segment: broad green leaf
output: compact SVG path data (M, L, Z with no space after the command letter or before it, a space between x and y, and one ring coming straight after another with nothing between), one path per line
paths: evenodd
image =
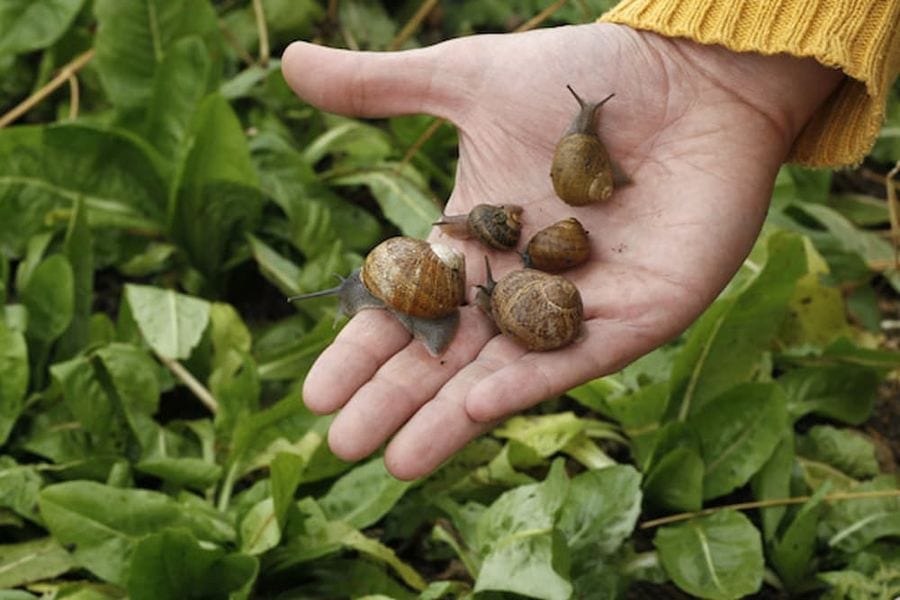
M277 546L281 538L281 529L275 513L273 498L267 498L254 505L246 514L240 524L241 550L250 555L259 555Z
M270 480L273 508L279 528L283 530L287 520L289 508L294 504L294 495L303 477L303 470L306 465L305 458L297 454L285 452L279 452L270 464Z
M67 258L61 254L54 254L40 263L29 280L27 286L21 291L23 303L27 309L29 318L28 327L29 336L45 342L51 342L60 336L68 327L72 321L74 310L74 278L72 268Z
M92 228L104 227L121 229L127 228L153 235L160 234L165 212L166 187L155 166L152 149L133 135L117 130L107 130L80 124L62 124L43 127L32 126L11 128L0 131L0 246L13 256L20 256L28 238L42 229L54 210L69 208L82 196L88 211L88 221ZM108 238L114 232L103 232Z
M875 540L884 537L895 537L900 535L900 495L887 497L844 500L832 503L824 519L828 545L846 552L857 552ZM900 479L895 475L882 475L870 481L858 485L849 491L856 492L870 492L894 490L900 489Z
M832 587L822 597L826 600L847 600L894 599L900 596L900 549L896 543L875 543L853 556L844 570L838 571L818 572L818 577Z
M29 380L29 372L28 351L25 339L22 333L10 329L4 319L0 318L0 447L4 444L24 407L24 402Z
M431 196L420 176L408 165L404 168L392 163L385 163L369 168L357 170L351 174L336 178L332 183L342 186L366 185L378 202L386 218L396 225L404 235L419 238L425 238L441 215L441 209Z
M92 361L80 355L71 360L53 365L50 370L54 379L60 387L67 406L81 427L98 440L120 440L124 432L117 428L117 408L106 392L94 368Z
M811 559L815 549L817 527L821 513L823 496L830 489L827 485L821 487L810 500L806 502L794 516L782 535L776 540L772 546L770 558L777 571L788 590L796 590L806 577Z
M797 439L797 453L809 459L828 464L857 479L862 479L877 475L880 470L875 454L875 446L864 433L851 429L840 429L827 425L815 425Z
M667 382L657 382L641 387L633 392L610 398L606 403L609 416L619 422L624 434L630 439L630 449L635 461L641 469L646 469L659 433L662 420L664 416L669 396L669 387Z
M0 588L11 588L38 581L52 579L72 569L76 565L67 551L52 537L44 537L25 542L0 545Z
M45 487L40 494L40 511L48 529L55 539L63 545L72 544L75 562L105 580L122 586L127 581L133 549L141 539L169 527L191 526L175 501L162 493L137 489L122 489L85 481L73 481ZM202 538L204 533L193 528L195 534Z
M133 466L136 470L159 478L169 483L202 491L216 484L220 479L222 472L222 467L202 458L190 457L176 457L151 455L141 460Z
M397 23L390 16L385 8L381 3L370 0L340 4L338 14L341 23L351 31L354 38L362 49L383 50L396 34Z
M686 446L679 446L663 455L654 465L646 477L644 484L644 492L649 504L663 510L678 511L696 511L702 507L703 491L704 463L699 453L693 448Z
M850 364L835 364L794 369L779 377L777 382L785 391L788 397L788 410L791 416L795 420L807 414L812 413L854 425L862 424L871 414L880 380L878 370L869 367Z
M724 510L709 516L695 519L686 523L661 527L654 538L654 544L658 550L663 567L679 588L688 593L701 598L716 599L727 599L740 598L758 591L762 583L763 569L763 554L759 533L745 516L738 512L730 510Z
M343 475L319 501L324 514L331 520L341 520L358 529L363 529L377 523L396 503L410 486L411 482L397 480L387 472L382 457L377 457Z
M309 370L321 352L326 347L333 341L339 331L326 319L322 319L313 329L292 340L289 346L280 349L278 353L269 353L265 356L260 357L259 374L261 378L265 380L294 379L303 377Z
M755 499L763 501L787 498L791 496L791 479L794 462L794 438L793 431L788 431L761 469L753 476L751 483ZM780 523L786 511L786 506L774 506L760 509L764 539L767 543L771 543L774 539Z
M764 352L770 345L787 310L798 279L807 272L807 258L802 237L778 231L768 238L768 259L763 269L749 285L736 296L720 299L700 319L692 328L674 366L671 381L672 394L667 415L684 420L708 402L737 383L748 380L758 366Z
M301 271L297 265L283 256L259 239L252 235L247 235L253 257L257 261L261 274L278 287L285 296L295 295L299 293L298 283Z
M526 416L516 416L509 419L493 432L496 437L514 440L531 449L539 456L543 458L549 457L560 451L579 434L584 430L585 422L570 412L546 415Z
M21 516L34 522L41 522L37 509L37 500L43 481L38 471L30 465L19 465L10 456L0 456L0 508L8 509Z
M691 417L689 423L697 433L705 466L703 493L705 499L714 498L725 494L746 483L766 462L788 429L786 399L781 389L774 384L750 383L736 386L708 403Z
M94 269L93 240L88 224L86 208L83 197L78 197L74 205L65 238L64 252L72 268L73 280L73 316L71 324L61 340L57 353L59 358L71 357L88 343L90 332L90 318L93 301L93 273Z
M383 130L356 120L339 117L329 118L329 126L326 131L311 141L303 150L302 157L309 165L314 165L327 155L335 155L342 166L358 164L364 166L370 165L374 162L387 158L391 151L389 139Z
M201 544L193 536L183 531L166 530L146 537L136 544L127 581L128 596L134 600L156 600L162 598L227 598L231 594L251 584L257 574L258 566L257 560L245 554L229 553L220 548L210 548Z
M599 557L612 555L632 533L641 509L640 475L633 467L626 465L616 465L604 469L582 473L571 480L568 495L562 507L557 528L564 536L573 556L573 563L596 561Z
M44 48L54 43L69 27L84 3L84 0L7 0L0 5L0 55L24 53Z
M208 73L210 69L210 59L201 38L194 34L175 41L165 54L154 75L149 106L143 131L145 137L164 158L178 165L186 150L190 148L189 139L191 124L201 100L205 97L208 91Z
M160 288L131 284L125 285L125 297L128 302L131 312L144 338L156 353L164 357L174 359L182 359L187 358L200 339L208 324L210 308L209 303L203 300Z
M155 414L159 406L160 384L157 365L145 350L131 344L111 343L97 350L96 354L107 374L118 402L138 435L137 415L149 416Z
M252 344L252 336L247 326L233 306L229 304L218 302L213 302L210 308L210 335L213 348L213 368L219 367L227 363L238 364L242 362L241 353L250 352Z
M850 330L846 317L845 303L841 291L835 287L830 287L822 284L821 279L822 275L817 272L810 272L798 280L795 292L789 303L789 311L779 332L778 338L785 346L825 346L838 337L847 334Z
M207 42L207 52L215 46L219 35L215 13L209 3L203 0L136 0L129 2L114 0L96 0L94 6L98 24L95 46L97 52L96 67L108 96L117 106L132 107L142 104L151 98L156 73L175 42L184 37L196 34L202 36Z

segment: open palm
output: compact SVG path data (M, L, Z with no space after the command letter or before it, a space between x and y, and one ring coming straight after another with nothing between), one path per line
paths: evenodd
M333 451L347 460L363 458L392 437L384 458L391 472L402 479L425 475L469 441L503 418L590 379L613 372L679 333L715 298L748 253L764 218L775 175L799 129L840 77L810 61L735 53L611 25L594 24L509 35L468 37L420 50L390 54L356 53L294 43L285 53L283 68L288 81L301 97L326 110L365 117L424 112L447 118L459 128L460 156L456 185L446 213L463 213L481 202L523 205L523 240L552 222L575 215L591 234L592 261L566 274L580 288L585 306L585 336L576 344L552 353L528 353L497 333L475 306L463 307L460 331L445 355L435 359L384 311L364 311L354 317L315 364L304 385L304 401L320 414L340 410L328 435ZM616 94L599 112L598 129L613 158L635 183L616 191L609 203L573 208L556 198L548 175L554 146L578 108L566 87L568 83L586 100ZM470 285L484 282L483 255L488 254L496 277L522 265L516 254L490 252L477 243L449 239L436 231L431 237L465 251Z

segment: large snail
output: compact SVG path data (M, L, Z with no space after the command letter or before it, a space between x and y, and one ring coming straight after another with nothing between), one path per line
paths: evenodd
M537 232L530 240L523 255L523 260L526 267L544 271L555 272L575 267L586 262L590 255L590 244L587 232L576 218L569 218L553 224Z
M607 150L596 133L596 113L601 106L615 95L611 94L599 102L585 102L569 85L567 87L580 106L579 112L556 147L551 168L551 178L555 192L562 200L571 205L578 206L604 201L610 198L616 183L628 182L628 178L620 174L611 161Z
M519 240L521 229L520 217L522 207L514 205L500 205L478 204L468 214L444 216L433 225L441 227L443 231L449 235L462 239L475 238L493 248L500 250L509 250L515 247Z
M520 345L531 351L546 351L563 347L571 343L580 335L583 319L583 306L580 294L576 286L562 276L554 275L531 269L524 269L511 272L495 282L486 258L487 283L480 287L476 297L477 304L494 322L503 334L511 338Z
M289 300L303 299L327 295L337 295L339 300L339 312L350 317L362 309L377 308L389 310L415 338L421 340L432 355L437 356L445 350L454 337L459 321L459 307L465 300L465 260L462 254L446 246L406 237L396 237L383 241L368 254L361 269L355 271L335 288L293 297Z

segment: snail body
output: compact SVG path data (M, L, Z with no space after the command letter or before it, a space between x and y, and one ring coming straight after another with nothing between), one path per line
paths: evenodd
M522 211L521 206L511 205L500 205L480 204L473 207L469 214L445 216L434 224L442 228L444 232L451 236L463 239L475 238L496 250L509 250L515 247L519 240L521 229L519 217Z
M608 200L613 191L616 177L608 152L596 133L596 114L599 108L614 95L611 94L599 102L587 102L578 96L571 87L566 86L580 105L579 112L556 147L551 168L551 178L555 192L565 202L575 207Z
M396 237L383 241L368 254L363 265L334 288L290 298L292 300L331 295L338 295L338 313L351 317L362 309L387 309L417 339L421 340L432 355L437 356L445 350L454 337L459 321L458 307L465 301L465 262L462 254L446 246L406 237Z
M583 306L580 294L575 285L563 277L531 269L513 271L495 283L488 268L488 280L485 286L480 286L476 302L494 322L503 334L530 351L547 351L561 348L571 343L579 336L583 320Z
M568 218L541 230L531 238L523 255L523 260L526 267L551 272L561 271L577 266L586 262L590 255L590 244L587 232L576 218Z

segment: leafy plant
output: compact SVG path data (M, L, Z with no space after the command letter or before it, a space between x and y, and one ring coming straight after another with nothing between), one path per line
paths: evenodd
M900 594L900 486L871 423L882 384L900 365L900 354L881 347L879 299L893 302L900 285L892 247L881 234L890 222L888 205L868 187L840 184L831 173L783 168L776 183L772 211L760 240L726 291L682 337L611 376L592 381L472 442L430 478L412 483L394 480L377 457L356 466L337 459L326 446L329 417L315 416L303 407L299 387L314 358L335 336L333 303L324 300L290 308L283 296L320 289L360 264L363 253L389 234L426 235L453 186L456 140L453 130L420 115L370 123L327 115L297 100L283 82L275 54L294 37L380 50L519 26L546 7L532 0L444 3L442 18L420 25L418 40L402 27L420 3L345 2L262 0L6 0L0 13L0 124L0 159L0 598L515 598L624 597L631 586L674 586L698 598L737 598L769 586L801 597L892 598ZM897 95L865 173L870 180L897 158ZM545 25L594 20L611 2L593 1L556 3ZM69 93L51 92L69 80Z

